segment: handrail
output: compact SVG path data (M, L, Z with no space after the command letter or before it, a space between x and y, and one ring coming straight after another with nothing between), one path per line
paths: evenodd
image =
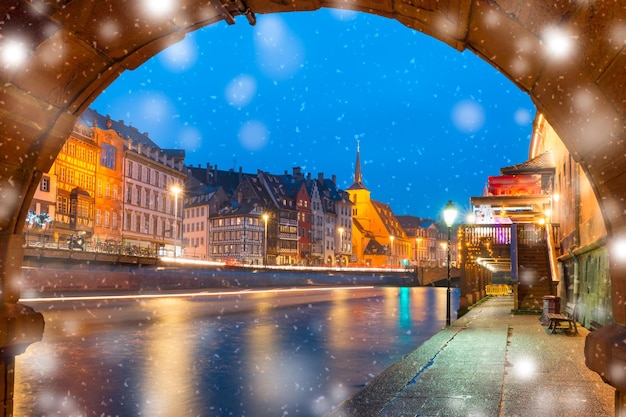
M557 259L554 242L554 232L553 225L550 223L550 227L546 227L546 237L548 253L550 270L551 276L551 282L558 282L560 281L558 273L557 263ZM551 288L552 291L552 285Z

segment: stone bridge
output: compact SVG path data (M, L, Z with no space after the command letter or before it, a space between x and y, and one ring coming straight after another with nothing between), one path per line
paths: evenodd
M221 21L255 24L257 14L316 10L320 8L345 8L370 13L397 20L411 30L419 30L461 51L468 49L495 67L531 96L537 108L556 130L572 155L588 174L600 204L608 232L607 240L611 262L613 313L617 323L594 334L594 353L587 356L588 364L617 388L618 403L621 407L622 392L626 390L626 373L607 372L609 362L621 363L616 357L626 357L626 347L612 354L611 337L625 339L626 309L625 297L626 255L626 174L623 169L626 164L626 5L623 1L467 0L248 0L183 0L158 2L118 0L2 0L0 7L0 300L3 305L0 332L7 374L12 375L12 356L42 335L43 321L40 315L19 303L19 281L22 258L22 229L29 204L41 177L49 168L72 128L76 119L104 89L124 71L136 68L160 51L196 29ZM4 378L5 415L11 415L11 378ZM168 5L152 13L147 4Z

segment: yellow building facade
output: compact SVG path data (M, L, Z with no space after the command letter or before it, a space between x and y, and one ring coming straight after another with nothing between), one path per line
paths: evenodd
M355 169L354 182L347 190L353 205L352 210L352 238L353 254L352 259L353 263L360 266L381 267L401 267L407 263L410 256L411 246L404 231L389 205L371 199L371 193L363 183L360 161L360 146L358 146Z

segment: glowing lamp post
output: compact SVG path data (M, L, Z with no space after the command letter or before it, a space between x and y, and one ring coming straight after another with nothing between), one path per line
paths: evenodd
M450 265L450 257L451 235L451 228L456 218L458 212L452 201L449 201L446 205L443 212L444 216L444 220L447 226L448 231L447 254L447 291L446 314L446 325L449 326L451 321L451 288Z
M263 214L262 216L264 223L264 242L263 263L265 267L267 264L267 228L269 216L268 214Z
M393 268L394 264L393 253L393 249L394 237L392 234L390 237L390 268Z
M419 267L419 261L421 257L421 253L420 248L422 239L423 238L420 237L416 238L416 266Z
M342 264L342 260L343 244L343 238L344 228L342 227L341 226L338 230L340 235L339 246L339 266L343 265Z
M175 202L174 203L174 257L177 258L177 249L178 229L177 225L178 211L178 197L182 190L180 186L175 184L169 189L174 195Z

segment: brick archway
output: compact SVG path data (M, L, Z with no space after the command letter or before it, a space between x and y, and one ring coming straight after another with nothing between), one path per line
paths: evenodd
M316 1L306 0L225 0L214 2L195 0L178 0L159 17L138 8L142 1L110 0L101 3L90 0L37 1L7 0L0 5L0 56L5 56L14 41L26 47L26 57L22 63L0 62L0 258L2 303L16 304L20 296L14 285L21 264L22 226L31 199L43 173L47 171L72 128L76 119L102 91L125 70L136 68L167 46L180 40L189 32L222 20L243 24L254 23L256 14L315 10L323 7L349 8L395 19L409 28L421 31L459 50L469 49L505 74L521 89L529 94L563 140L572 155L588 173L601 206L607 228L611 265L614 317L618 323L626 324L625 282L626 267L619 263L613 243L626 236L626 177L621 170L626 164L626 49L626 7L619 2L562 2L499 0L395 0ZM550 52L551 36L556 32L575 46L570 54L560 57L563 45ZM10 59L20 58L13 52Z

